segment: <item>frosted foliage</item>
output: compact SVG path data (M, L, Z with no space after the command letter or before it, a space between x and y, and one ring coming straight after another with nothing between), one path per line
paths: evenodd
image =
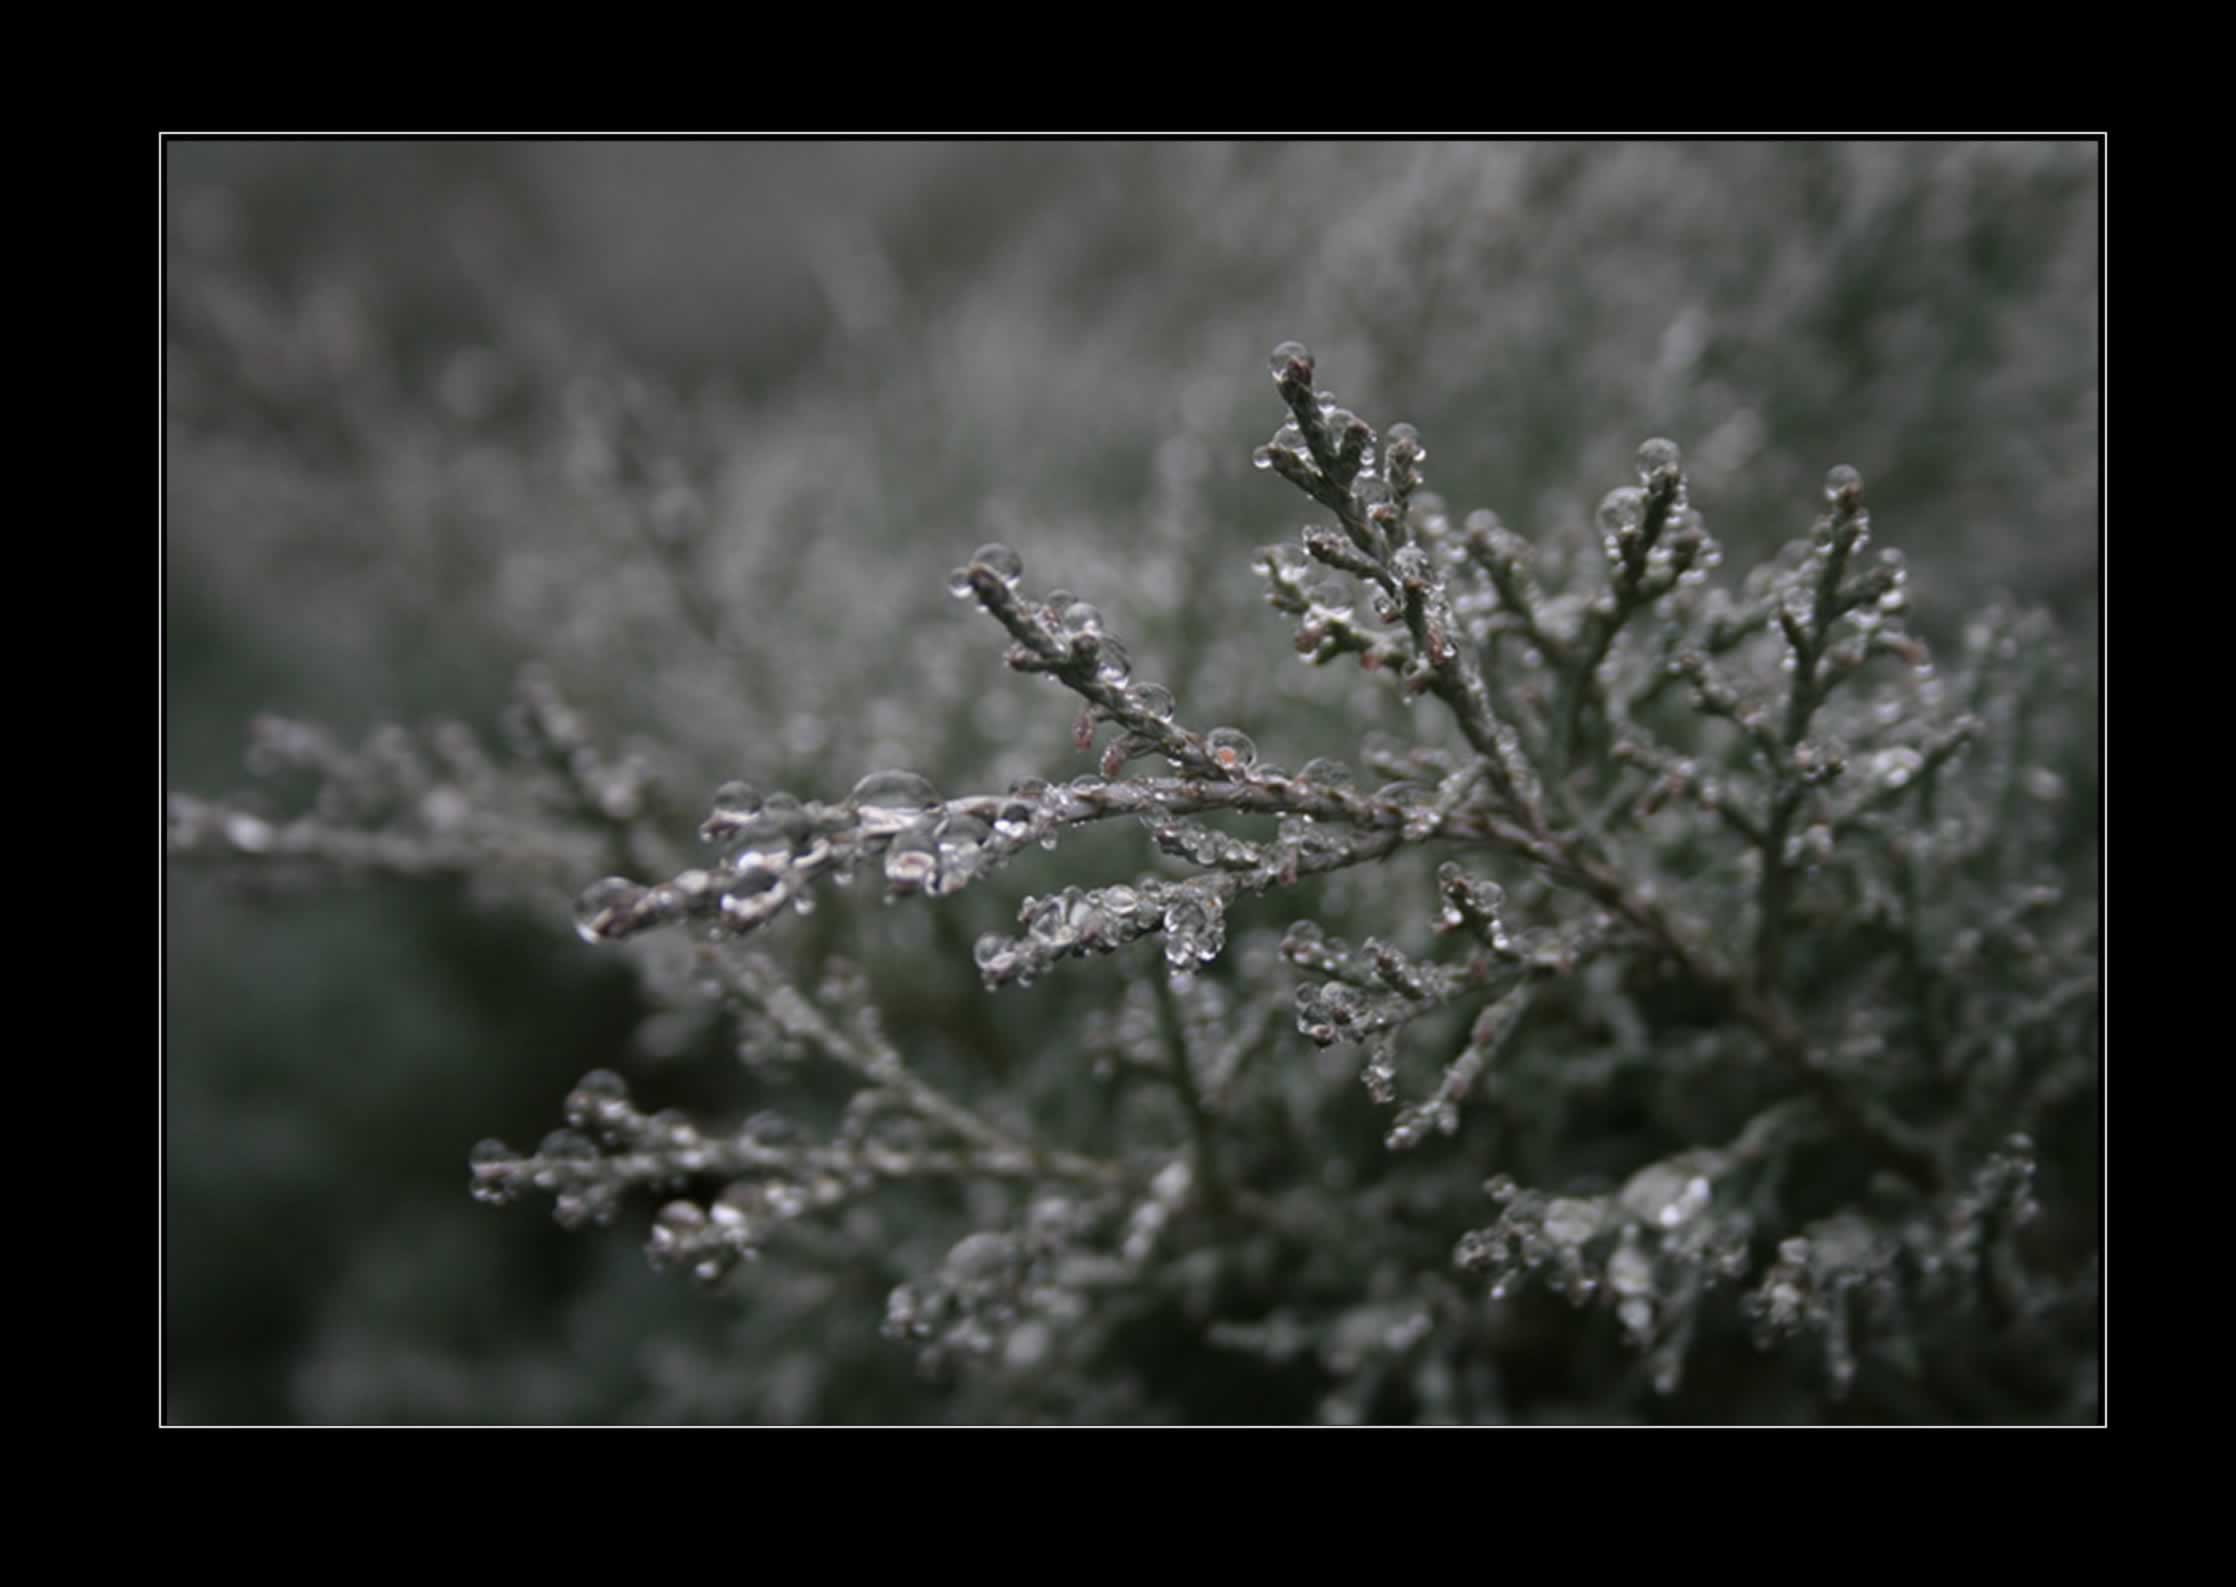
M2049 1420L2087 1415L2097 1280L2091 1174L2100 992L2089 691L2041 617L2005 602L1950 620L1953 551L1888 552L1951 515L1915 495L1905 445L1938 455L1935 415L1878 416L1876 376L1840 400L1861 433L1799 458L1748 378L1814 392L1824 372L1941 356L1875 321L1869 355L1771 317L1791 267L1731 223L1641 256L1622 241L1664 188L1727 224L1733 198L1701 169L1776 178L1751 152L1426 153L1414 162L1268 146L1138 158L1233 280L1302 290L1330 319L1319 358L1295 341L1260 354L1221 328L1178 368L1147 367L1148 288L1093 294L1110 323L1062 341L1051 305L1101 278L1033 277L994 249L979 330L918 345L922 293L971 290L893 267L889 235L818 230L814 321L849 339L822 411L662 391L612 371L556 383L553 487L488 486L492 513L560 527L497 541L488 570L527 668L483 720L349 733L269 718L252 733L248 793L165 799L168 853L223 878L382 876L442 884L516 928L541 922L603 999L522 1040L604 1044L528 1118L461 1127L463 1155L476 1203L536 1209L677 1279L667 1330L617 1300L536 1326L640 1384L607 1419L1108 1421ZM1880 158L1832 150L1808 188L1874 269L1931 286L1869 240L1900 214L1844 178ZM1222 202L1251 162L1342 175L1343 206ZM442 411L500 413L537 369L443 365ZM1566 365L1532 353L1595 292L1623 346ZM1444 296L1470 303L1502 272L1529 313L1407 329ZM1510 224L1598 171L1622 174L1622 205ZM1761 267L1745 291L1682 286L1718 237ZM1101 258L1112 232L1068 230L1058 183L1043 254ZM1991 156L1977 196L1933 224L1987 226L2006 177ZM1575 282L1532 267L1577 230ZM1761 325L1797 332L1772 362L1746 351ZM1448 235L1403 223L1425 197L1452 216ZM855 522L890 531L874 557L843 537ZM406 1305L368 1277L356 1311ZM1461 404L1497 388L1497 425ZM1020 369L998 349L1062 348Z

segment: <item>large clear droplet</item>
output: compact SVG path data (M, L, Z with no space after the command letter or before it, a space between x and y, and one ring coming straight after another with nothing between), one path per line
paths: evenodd
M1135 684L1129 691L1129 699L1136 709L1155 720L1170 721L1177 710L1171 691L1161 685L1153 683Z
M565 1100L565 1112L571 1124L584 1128L607 1122L626 1111L629 1103L628 1085L621 1075L609 1069L597 1069L583 1076Z
M934 831L933 840L939 862L940 891L944 893L959 890L976 871L981 855L981 847L992 835L992 827L985 821L969 814L957 813L941 820Z
M1657 477L1681 471L1681 452L1675 442L1662 438L1653 438L1641 444L1636 455L1636 467L1641 486L1651 486Z
M1068 947L1073 939L1067 902L1060 894L1030 901L1023 917L1029 934L1046 945L1056 948Z
M941 801L931 782L917 773L897 769L872 773L859 781L848 798L866 835L886 835L904 830Z
M1130 677L1132 669L1130 656L1123 645L1116 640L1105 638L1100 641L1097 654L1096 678L1106 684L1122 684Z
M737 835L750 825L763 806L763 795L752 783L741 780L724 782L714 793L709 815L700 828L701 841L718 842Z
M743 780L731 780L717 787L712 802L712 814L738 817L749 816L759 811L763 801L762 793L751 783Z
M1193 969L1197 961L1197 942L1208 915L1199 901L1185 897L1168 906L1163 917L1165 933L1165 954L1171 969L1181 971Z
M1008 585L1014 587L1020 582L1023 570L1022 559L1016 551L1001 543L989 543L980 547L973 555L973 562L992 571Z
M1302 341L1284 340L1273 349L1269 361L1272 374L1276 382L1285 386L1308 388L1314 378L1315 362L1312 354Z
M1207 752L1215 765L1226 771L1235 772L1246 772L1257 760L1257 749L1249 736L1232 727L1219 727L1208 734L1205 741Z
M1165 953L1168 965L1176 974L1189 972L1216 957L1224 942L1224 924L1222 910L1216 901L1184 891L1166 906L1162 919L1165 936Z
M1037 804L1024 799L1013 797L1004 801L999 808L994 825L995 832L1003 838L1014 840L1029 832L1037 814Z
M883 868L889 882L897 892L916 891L929 886L939 873L939 859L934 840L928 827L916 827L896 837L886 852Z
M583 1163L596 1160L599 1154L595 1145L588 1137L570 1129L560 1129L548 1133L539 1147L538 1156L549 1161Z
M963 812L942 819L936 830L935 839L938 848L943 856L964 854L983 844L991 833L988 822Z

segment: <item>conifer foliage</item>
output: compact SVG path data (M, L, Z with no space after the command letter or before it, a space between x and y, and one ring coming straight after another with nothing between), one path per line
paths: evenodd
M1410 735L1291 744L1260 723L1199 719L1084 596L1035 582L1029 545L982 544L948 584L1015 670L1047 684L1051 775L957 793L903 767L832 787L710 789L695 834L666 829L646 764L616 751L543 673L524 678L503 745L454 726L349 746L304 723L260 722L251 764L305 790L295 814L173 794L171 851L233 864L469 876L501 898L514 875L575 875L580 939L630 958L654 1007L723 1029L747 1064L833 1103L725 1119L643 1106L621 1064L583 1076L540 1145L473 1148L470 1193L489 1204L544 1200L569 1229L634 1221L654 1264L754 1304L757 1259L790 1241L874 1247L879 1206L952 1191L974 1225L888 1293L889 1347L944 1378L1077 1384L1035 1402L1081 1418L1133 1414L1107 1387L1199 1355L1241 1388L1154 1401L1185 1417L1478 1420L1507 1416L1518 1386L1648 1418L2048 1419L2090 1414L2096 1348L2095 1115L2101 993L2093 860L2064 850L2057 757L2093 731L2041 619L1989 606L1940 655L1907 624L1912 566L1872 520L1868 481L1835 465L1775 559L1734 577L1674 442L1650 438L1598 506L1595 544L1529 536L1432 490L1428 437L1348 410L1299 342L1271 354L1278 426L1252 459L1311 519L1254 565L1298 661L1360 672L1410 704ZM833 892L879 893L897 909L955 910L1012 865L1111 827L1138 829L1137 859L1036 893L954 957L996 1019L1044 977L1108 977L1095 1018L1039 1035L1031 1080L925 1060L853 962L787 953L781 939ZM1082 1121L1069 1096L1140 1091L1156 1100ZM1322 918L1342 875L1380 877ZM1093 770L1061 775L1063 723Z

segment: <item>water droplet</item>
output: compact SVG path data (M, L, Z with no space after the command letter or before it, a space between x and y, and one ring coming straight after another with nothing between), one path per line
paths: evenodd
M755 819L763 808L763 796L753 784L739 779L723 783L715 792L708 817L700 826L699 835L702 841L713 843L741 836L755 824Z
M1619 1199L1624 1210L1641 1221L1662 1229L1674 1229L1708 1209L1713 1194L1710 1179L1684 1164L1664 1161L1646 1165L1625 1184Z
M1108 922L1094 894L1080 894L1076 889L1066 889L1065 900L1067 925L1074 940L1091 943L1101 940Z
M570 1163L581 1163L596 1160L599 1155L595 1146L587 1137L572 1129L550 1131L540 1144L537 1155L546 1160Z
M1175 973L1191 971L1199 964L1214 959L1224 943L1224 920L1217 901L1184 891L1168 905L1162 918L1166 938L1165 951L1168 964Z
M710 814L729 820L742 820L760 812L760 789L743 780L725 783L713 792L713 807Z
M1036 805L1029 800L1013 797L1000 805L994 824L994 830L1001 837L1014 840L1025 835L1030 829L1036 814Z
M1601 530L1612 536L1623 537L1635 532L1643 517L1643 493L1638 487L1620 487L1607 493L1597 511L1596 520Z
M504 1205L513 1200L517 1192L512 1171L520 1161L520 1155L503 1141L494 1138L481 1140L468 1155L471 1172L471 1193L476 1200L490 1205Z
M975 595L968 568L957 568L952 570L947 581L947 587L951 596L957 599L968 599Z
M567 1097L564 1106L569 1122L581 1128L610 1121L627 1110L629 1099L627 1083L619 1074L609 1069L596 1069L584 1075Z
M1069 909L1065 898L1060 895L1052 895L1028 901L1023 918L1028 934L1052 948L1067 948L1073 940Z
M1124 646L1114 639L1104 638L1099 641L1097 653L1096 678L1106 684L1122 684L1130 677L1132 669L1130 657Z
M1061 615L1065 626L1074 632L1101 635L1103 627L1103 619L1099 609L1084 601L1075 601L1064 608Z
M1827 502L1836 505L1840 504L1843 498L1859 498L1862 487L1862 479L1858 470L1848 465L1836 465L1827 472L1824 483L1824 491Z
M980 547L973 555L972 562L993 572L1006 584L1014 588L1021 580L1023 569L1022 559L1016 551L1001 543L989 543Z
M1139 905L1139 897L1132 888L1122 885L1115 885L1102 890L1103 903L1111 914L1121 917L1131 916Z
M1658 476L1677 474L1681 468L1681 452L1676 443L1664 438L1654 438L1642 443L1636 454L1636 467L1641 486L1650 486Z
M935 840L941 856L963 855L984 843L991 833L986 821L967 813L958 812L943 819L935 829Z
M930 781L910 771L890 770L868 774L857 783L847 802L855 809L864 835L877 836L898 832L914 824L923 813L939 803L939 796Z
M939 872L939 857L930 828L917 826L896 837L887 850L884 861L884 871L891 886L898 892L915 891L929 886Z
M578 898L575 911L577 933L585 943L596 944L604 940L610 928L635 905L646 890L622 877L608 877L589 885Z
M1272 374L1276 382L1286 388L1306 389L1310 387L1315 371L1315 361L1308 348L1300 341L1284 340L1273 349L1269 361Z
M762 808L763 795L752 783L741 780L731 780L717 787L712 802L712 814L739 817L754 815Z
M1160 721L1169 721L1175 713L1176 706L1172 693L1161 685L1153 683L1135 684L1129 691L1129 697L1135 708L1147 716Z
M958 813L941 820L932 835L939 861L940 891L944 893L960 890L976 869L981 847L993 833L985 820L963 813Z
M1206 738L1207 753L1214 764L1223 770L1233 772L1247 771L1257 759L1257 751L1253 741L1239 730L1229 727L1221 727L1213 730Z

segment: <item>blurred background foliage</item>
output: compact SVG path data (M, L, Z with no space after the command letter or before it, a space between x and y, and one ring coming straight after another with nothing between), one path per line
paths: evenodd
M1092 599L1194 722L1238 721L1290 765L1405 720L1388 690L1295 666L1250 566L1254 547L1295 531L1299 504L1247 463L1281 416L1265 385L1265 349L1301 335L1340 398L1376 423L1420 426L1438 491L1540 537L1578 536L1647 434L1683 443L1695 501L1740 570L1803 531L1829 463L1862 469L1882 538L1910 553L1915 628L1941 641L1990 593L2049 608L2092 669L2098 608L2098 157L2088 144L174 144L167 149L167 785L238 790L245 723L260 710L327 722L353 740L384 722L494 724L524 664L545 666L607 744L648 758L679 841L725 777L834 797L874 767L919 766L952 793L1080 771L1063 706L1001 666L998 636L943 593L945 571L989 538L1019 547L1032 582ZM622 1066L655 1101L721 1110L762 1105L708 1033L645 1020L633 977L572 936L567 877L545 889L258 883L173 867L167 898L167 1412L177 1421L1125 1419L1310 1415L1312 1384L1266 1379L1183 1338L1143 1340L1125 1381L931 1382L876 1332L885 1294L969 1225L967 1205L883 1205L843 1248L780 1253L722 1299L648 1272L632 1230L565 1237L531 1206L494 1213L465 1196L465 1149L486 1134L533 1140L582 1071ZM1090 1137L1126 1122L1046 1033L1093 1030L1120 976L1102 962L990 1000L969 971L968 942L1050 879L1107 879L1140 862L1137 834L1103 833L935 911L838 901L785 933L807 966L837 946L869 965L893 1027L962 1088L1011 1091ZM1558 1384L1515 1414L1594 1415L1590 1384ZM2076 747L2071 819L2096 829L2094 747ZM1315 907L1332 924L1389 881L1329 882Z

